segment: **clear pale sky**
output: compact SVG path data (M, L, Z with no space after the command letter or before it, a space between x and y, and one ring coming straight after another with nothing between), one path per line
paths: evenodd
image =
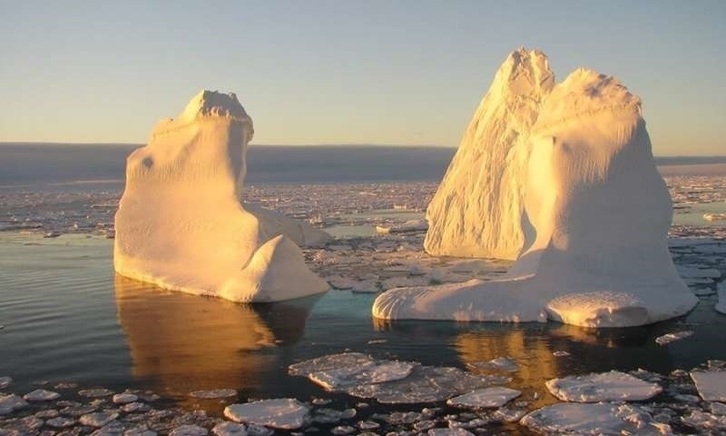
M726 0L492 1L474 0L242 1L90 1L0 0L0 93L3 105L0 121L0 141L107 142L144 143L157 120L177 115L200 88L235 92L254 120L256 144L398 144L457 146L477 104L489 86L495 72L508 53L521 45L546 52L559 81L579 65L615 76L642 98L655 155L726 154Z

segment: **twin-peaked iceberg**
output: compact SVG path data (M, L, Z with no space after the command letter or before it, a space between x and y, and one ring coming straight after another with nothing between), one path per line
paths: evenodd
M301 249L288 237L275 230L285 224L271 220L263 213L252 214L242 206L241 197L246 170L247 145L253 134L252 121L234 95L202 90L188 105L178 118L161 121L153 131L148 145L134 151L127 159L126 186L115 219L114 265L116 272L124 276L156 284L164 288L202 295L214 296L240 302L272 302L292 299L325 292L329 286L306 267Z
M672 203L664 181L656 169L639 99L613 78L580 68L555 87L544 54L520 49L505 61L477 113L428 210L429 228L425 247L430 253L466 256L518 258L504 279L486 282L479 280L439 286L394 289L377 297L372 308L376 318L476 321L544 321L548 319L587 327L615 327L643 325L682 315L692 309L697 300L678 275L667 247L667 233L672 217Z

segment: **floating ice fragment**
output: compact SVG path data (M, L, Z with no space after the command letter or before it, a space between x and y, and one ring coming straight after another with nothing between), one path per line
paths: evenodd
M353 427L349 426L336 426L331 430L331 434L336 435L347 435L351 434L356 433L357 430Z
M13 380L11 377L7 376L2 376L4 377L0 377L0 389L4 389L8 387L12 382Z
M102 397L109 396L114 394L114 392L108 389L102 388L97 388L93 389L84 389L77 392L81 396L89 398L97 398Z
M447 404L454 407L475 409L486 408L497 408L502 406L513 399L521 395L520 391L503 387L493 387L476 390L447 400Z
M437 428L428 430L427 435L430 436L475 436L472 432L462 428Z
M707 430L713 431L718 430L726 430L726 416L720 416L698 410L694 410L688 415L681 418L682 423L702 431Z
M49 419L45 422L47 426L58 429L67 428L73 426L76 422L75 420L63 417L58 417Z
M612 404L606 403L586 404L560 403L539 409L526 415L519 423L539 433L546 434L609 435L632 434L671 434L668 424L656 423L646 411L637 406L628 404Z
M710 408L710 412L716 415L726 415L726 404L719 402L711 402L709 406Z
M248 436L247 427L243 424L226 421L216 425L212 429L212 433L218 436Z
M373 430L380 428L380 424L374 421L366 420L368 421L359 421L357 425L359 429L364 431Z
M106 425L117 418L119 417L118 413L110 411L105 411L103 412L97 412L83 415L79 418L79 422L84 425L93 427L100 428Z
M0 395L0 416L5 415L28 406L28 402L19 396L15 394L11 394L7 395Z
M233 389L213 389L211 390L199 390L191 392L189 395L194 398L205 399L214 399L232 397L237 395L237 391Z
M104 426L93 432L90 436L118 436L125 435L125 429L124 425L120 422L116 421L112 421Z
M692 331L680 331L682 332L670 333L658 337L655 340L655 342L660 345L666 345L679 340L687 338L695 333Z
M518 370L518 366L516 362L510 358L506 357L500 357L491 360L487 362L476 362L468 363L467 366L479 370L494 370L510 372L514 372Z
M145 412L149 410L150 406L144 403L140 402L134 402L126 404L121 406L121 410L127 413Z
M630 375L617 371L612 371L605 373L578 376L571 376L547 381L546 386L551 393L562 401L585 402L616 401L638 401L648 399L662 392L662 388L657 384L646 382Z
M290 365L288 368L288 374L298 376L307 376L314 372L327 371L341 368L362 366L367 365L371 365L375 362L373 358L363 353L352 352L350 353L344 353L328 355L305 361Z
M449 398L472 390L489 386L493 384L491 377L471 375L457 368L449 367L437 367L415 366L409 376L403 379L386 383L373 384L357 386L347 390L348 394L364 398L375 398L378 402L386 404L406 404L427 403L443 401Z
M33 402L51 401L56 399L60 397L59 393L42 389L37 389L24 395L23 398L28 401Z
M195 425L183 425L173 429L169 434L171 436L205 436L209 433L205 428Z
M113 403L118 404L127 404L136 402L138 400L138 396L134 394L128 393L121 393L119 394L115 394L112 398Z
M241 422L255 424L278 429L293 430L302 427L308 415L309 410L306 406L294 399L270 399L241 404L233 404L228 406L223 410L226 417L236 422Z
M572 355L568 352L566 351L556 351L551 354L556 357L563 357Z
M389 361L380 361L372 364L366 364L357 367L353 366L311 373L308 377L314 382L329 390L342 390L364 384L370 384L383 383L402 379L408 377L415 365L407 362Z
M718 401L722 402L726 401L726 371L703 371L695 370L689 373L695 384L699 394L705 401Z

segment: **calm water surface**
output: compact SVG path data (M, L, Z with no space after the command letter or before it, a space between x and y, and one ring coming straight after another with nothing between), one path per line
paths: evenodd
M114 275L112 265L112 240L86 235L67 235L53 239L16 233L0 234L0 369L0 375L11 375L16 381L15 390L28 390L36 381L76 381L86 386L97 385L114 388L145 387L187 403L189 392L197 389L236 388L242 399L291 396L303 399L328 395L305 379L286 375L288 364L323 355L348 351L362 351L378 357L418 361L428 365L460 366L510 355L520 366L511 385L530 393L544 391L544 381L557 376L614 369L628 370L642 368L665 374L676 368L689 369L710 359L726 359L726 348L722 344L726 318L712 311L715 297L702 299L701 305L686 318L641 328L589 330L557 324L460 324L448 322L404 322L389 324L371 320L370 308L374 295L332 290L322 297L254 307L220 300L163 291L158 288ZM665 347L657 345L653 340L664 333L695 329L696 335ZM538 404L553 402L552 396L543 395ZM553 351L568 351L570 356L554 357Z

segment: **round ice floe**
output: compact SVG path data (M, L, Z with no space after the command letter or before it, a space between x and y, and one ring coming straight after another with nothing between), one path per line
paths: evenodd
M84 425L92 427L100 428L106 425L117 418L119 417L118 413L109 411L107 412L99 412L83 415L79 418L79 422Z
M273 428L290 430L297 429L303 426L308 415L309 410L306 406L294 399L271 399L242 404L233 404L226 407L224 413L226 417L236 422L241 422L255 424Z
M352 352L354 353L343 353L324 356L290 365L288 371L290 375L305 376L314 372L318 372L338 369L340 368L362 366L374 364L374 359L366 354Z
M432 429L428 430L427 435L430 436L474 436L474 434L467 430L462 428L438 428L436 429Z
M23 398L28 401L33 402L51 401L56 399L60 397L59 393L42 389L37 389L24 395Z
M407 362L391 361L378 361L370 365L348 367L325 371L311 373L308 377L314 382L329 390L341 390L352 387L361 385L390 382L402 379L408 377L411 373L415 365Z
M226 421L218 424L212 429L212 433L218 436L248 436L247 427L243 424Z
M584 402L617 401L638 401L648 399L662 392L662 388L658 384L646 382L630 375L617 371L611 371L606 373L567 377L549 380L546 384L549 391L561 401Z
M59 429L66 428L73 426L76 422L75 420L63 417L56 417L46 421L46 425L50 427Z
M520 391L503 387L492 387L478 390L459 396L447 400L447 404L454 407L477 409L482 408L497 408L502 406L513 399L521 395Z
M589 435L618 434L667 434L670 429L667 424L656 423L648 413L636 406L628 404L610 404L606 403L586 404L561 403L542 408L526 415L519 423L539 433L546 434L566 434Z
M115 394L112 398L113 403L118 404L127 404L135 402L138 400L138 396L134 394L128 393L121 393L119 394Z

